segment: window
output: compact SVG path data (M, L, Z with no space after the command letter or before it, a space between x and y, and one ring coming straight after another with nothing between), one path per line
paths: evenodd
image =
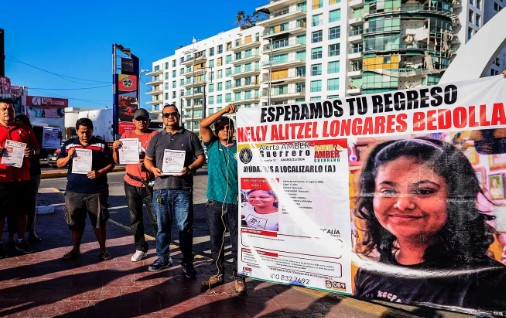
M322 8L323 4L323 0L312 0L312 8L315 9Z
M165 94L165 100L168 100L169 98L169 93L165 93L164 96Z
M337 27L333 27L329 29L329 40L336 39L340 38L340 28L338 25Z
M331 78L333 79L328 79L327 84L327 89L328 91L332 91L339 90L339 78Z
M318 26L322 24L322 14L317 14L319 15L313 15L312 20L312 26Z
M214 48L209 48L209 55L210 57L214 56Z
M165 65L165 70L169 69L169 62L166 62Z
M173 60L172 63L172 67L176 67L176 60Z
M169 78L169 74L167 71L165 74L165 80L168 80Z
M177 85L176 81L172 81L172 88L176 88L176 83Z
M476 26L480 27L481 25L481 16L478 14L476 14L475 17L475 22Z
M209 105L213 105L214 103L214 96L209 96L208 101Z
M226 62L224 63L228 64L232 62L232 55L226 55Z
M230 68L226 68L225 75L226 76L231 76L232 74L232 69Z
M170 89L169 88L169 83L165 83L164 88L166 90Z
M222 88L223 84L220 82L218 83L217 84L217 91L222 91L223 87Z
M176 70L173 70L172 72L172 76L173 78L177 76L177 74Z
M223 53L223 45L218 45L217 54L219 54Z
M223 70L218 70L217 73L217 79L221 79L223 76Z
M237 101L241 100L241 92L238 92L234 93L234 100Z
M468 22L473 23L473 11L471 10L469 10Z
M322 64L315 64L311 65L311 75L314 76L322 75Z
M340 9L336 9L329 12L329 21L330 23L339 21L341 17L341 11Z
M476 0L476 7L479 9L481 9L481 0Z
M305 83L296 83L296 92L300 93L301 92L305 92Z
M311 58L314 59L318 59L322 58L322 48L320 47L316 47L318 48L313 48L312 50L312 54Z
M226 93L225 96L225 102L230 102L232 100L231 95L231 93Z
M318 30L320 31L316 31L312 32L312 43L317 43L322 41L322 30Z
M328 68L327 72L328 74L332 74L339 73L340 69L340 62L338 61L333 61L328 63Z
M219 104L223 102L221 93L220 95L217 95L217 103Z
M329 45L329 52L328 56L330 57L335 56L339 56L340 54L340 45L338 42L337 44L333 44Z
M225 82L225 89L230 89L232 87L232 83L231 80L229 80Z
M312 92L321 92L322 89L321 84L321 80L314 80L316 81L311 81L311 85L310 90Z
M301 66L296 68L296 76L298 77L305 76L306 74L306 68L305 66Z
M241 79L236 79L235 82L235 87L241 87Z
M209 92L214 92L214 84L209 84Z
M173 91L172 94L172 98L175 99L176 97L176 91Z

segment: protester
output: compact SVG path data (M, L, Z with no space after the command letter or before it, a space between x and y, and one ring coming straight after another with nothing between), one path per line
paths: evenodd
M144 163L147 170L155 174L155 182L153 196L153 207L156 215L158 228L156 243L157 259L148 267L148 271L158 271L171 266L171 260L169 254L169 248L171 237L171 229L172 219L175 218L175 222L179 232L180 249L183 255L182 265L184 276L188 278L193 278L197 275L193 265L192 241L193 237L193 173L204 164L205 160L203 148L197 136L179 125L180 115L177 108L174 104L164 105L162 112L165 129L152 138L147 149ZM180 163L182 167L178 169L178 173L169 175L162 172L164 165L164 156L173 158L175 167ZM175 155L183 153L184 157L181 162L177 160Z
M72 260L80 257L80 245L85 227L86 214L90 219L100 248L99 255L99 260L108 260L113 257L106 251L106 222L109 217L107 202L109 193L108 189L107 176L114 166L111 150L103 140L93 136L93 122L87 118L79 118L76 123L77 137L67 140L62 147L57 162L59 169L68 165L67 184L65 195L65 218L72 235L72 249L63 256L63 260ZM91 163L87 161L85 153L79 158L75 152L79 149L91 151ZM87 170L91 164L91 169Z
M39 154L30 156L30 192L29 196L30 202L30 209L27 216L27 225L28 239L29 243L38 243L42 241L35 231L36 217L37 201L37 197L40 184L41 180L41 172L40 159ZM27 115L22 114L16 115L16 123L24 125L32 129L32 125Z
M151 182L154 181L154 175L145 169L144 162L145 152L151 139L158 131L149 129L149 114L147 110L140 108L135 111L132 122L135 124L135 130L126 132L122 134L121 139L130 138L138 139L139 143L139 164L126 164L126 173L124 177L124 188L129 210L130 223L130 227L134 235L134 240L136 251L131 258L132 263L146 258L149 247L145 239L144 233L143 210L143 204L144 204L155 233L157 233L156 217L152 208L152 196L153 190ZM113 143L113 158L116 163L120 163L119 150L122 146L122 141L118 140Z
M251 190L246 193L247 203L242 209L242 217L246 227L250 228L261 229L272 231L278 231L279 227L279 213L277 204L278 204L277 198L274 192L270 190Z
M232 114L238 111L232 103L218 112L202 120L200 124L200 135L207 149L208 160L207 213L207 218L210 234L211 252L216 273L202 282L202 290L207 290L224 283L224 256L225 232L228 228L232 252L233 275L235 282L234 287L237 295L246 295L246 286L243 277L237 275L238 231L238 177L236 156L237 152L237 142L233 139L234 131L234 123L230 118L222 115L228 113ZM214 134L210 127L214 124Z
M433 304L491 311L505 309L506 299L503 289L506 283L506 267L487 256L487 250L493 239L491 228L486 223L486 217L477 207L478 194L482 194L479 182L471 165L463 153L450 144L440 140L427 138L383 142L373 148L364 164L360 178L360 186L355 214L358 219L357 229L363 239L357 246L357 252L380 262L364 262L355 277L356 289L354 295L364 298L415 304Z
M32 252L32 249L25 237L27 222L27 215L30 210L30 200L25 199L25 195L30 192L30 157L38 155L40 148L33 132L29 127L15 122L15 112L11 100L4 99L0 99L0 153L2 157L0 164L0 242L5 222L5 217L9 215L12 216L16 224L17 239L14 246L16 250L26 253ZM7 144L7 140L24 143L25 145L21 166L17 167L13 164L4 162L16 149ZM3 243L0 243L0 257L5 257Z

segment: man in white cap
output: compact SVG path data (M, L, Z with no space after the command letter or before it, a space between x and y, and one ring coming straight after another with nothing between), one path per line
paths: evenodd
M149 247L144 236L143 209L143 203L145 206L150 220L156 235L157 229L156 217L152 208L152 200L154 176L152 173L145 169L144 162L145 151L148 147L150 140L158 132L149 128L150 119L148 111L142 108L138 108L135 112L132 120L135 126L135 130L123 133L120 140L113 142L113 158L116 163L119 163L119 150L122 146L121 139L128 138L135 138L139 140L139 162L136 164L127 164L124 179L124 188L129 210L130 222L130 227L134 235L134 241L136 249L135 253L131 257L131 262L136 262L141 260L147 256L147 252Z

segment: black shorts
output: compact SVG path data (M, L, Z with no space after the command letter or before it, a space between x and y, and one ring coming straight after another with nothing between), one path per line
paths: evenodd
M107 207L108 191L104 192L92 194L78 193L66 191L64 196L65 200L65 220L71 230L83 229L85 226L86 215L89 215L91 223L94 228L104 228L107 220L109 219L109 213Z
M17 181L13 182L0 182L0 217L4 217L8 215L19 215L28 214L31 208L30 205L30 200L27 199L27 196L30 192L30 181Z

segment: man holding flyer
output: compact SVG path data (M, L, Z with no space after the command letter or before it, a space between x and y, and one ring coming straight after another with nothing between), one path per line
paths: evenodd
M145 168L144 163L145 152L151 139L158 132L149 128L149 113L144 109L140 108L135 111L133 121L135 126L135 130L123 133L120 140L113 142L113 157L115 162L121 164L126 164L126 173L124 177L124 188L129 210L130 222L130 227L134 235L134 240L136 251L131 258L131 262L136 262L145 258L149 247L144 236L143 209L144 204L155 233L157 233L156 217L152 208L152 199L154 175Z
M18 238L15 242L14 248L24 253L29 253L33 250L24 238L26 230L27 220L27 214L30 209L29 201L22 197L30 190L30 157L39 153L39 145L32 130L27 126L15 123L15 112L11 100L0 99L0 206L0 236L3 231L5 219L6 215L12 215L16 221L16 227ZM5 257L2 243L0 243L0 258Z
M169 248L171 237L171 225L173 216L179 232L180 248L183 255L182 267L185 278L193 278L197 275L193 265L192 241L193 237L193 173L204 164L205 160L203 148L197 136L179 125L180 115L177 108L174 104L164 105L162 113L165 129L153 137L146 152L145 167L155 175L155 181L153 197L153 206L157 218L158 230L156 240L156 249L158 257L153 264L148 267L148 271L158 271L171 266L171 260L169 256Z
M88 214L100 247L99 260L108 260L112 258L106 250L106 222L109 217L107 202L109 193L107 179L107 174L115 167L110 149L104 141L92 136L93 130L93 122L87 118L79 118L76 123L77 137L67 140L62 147L56 164L60 168L68 166L67 185L65 195L65 219L72 233L72 249L62 257L66 261L75 259L80 256L80 244L84 232L86 216Z

